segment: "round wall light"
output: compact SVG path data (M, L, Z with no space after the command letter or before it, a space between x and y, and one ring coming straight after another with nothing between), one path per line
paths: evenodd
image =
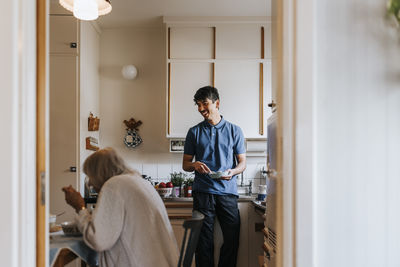
M136 78L138 72L136 67L133 65L124 65L122 69L122 75L125 79L130 80L132 80Z

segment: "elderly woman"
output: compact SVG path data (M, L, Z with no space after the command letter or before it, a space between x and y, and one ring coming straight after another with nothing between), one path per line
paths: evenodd
M179 254L174 234L163 202L149 182L144 180L138 173L127 168L123 161L112 148L105 148L94 153L86 159L83 168L84 173L89 177L89 181L99 194L96 206L91 215L85 208L85 204L80 194L71 187L64 187L66 202L74 208L78 214L75 219L87 245L100 253L99 261L101 267L110 266L127 267L131 266L146 267L177 266Z

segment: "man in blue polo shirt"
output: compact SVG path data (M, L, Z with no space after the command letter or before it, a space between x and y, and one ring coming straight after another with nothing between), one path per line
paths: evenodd
M195 94L194 99L199 111L205 120L196 125L189 130L186 137L183 160L183 170L190 172L195 171L195 177L193 187L193 209L202 212L205 216L196 252L196 267L207 267L214 266L214 246L213 233L215 216L217 217L222 229L224 242L220 250L219 267L236 267L240 228L240 218L237 201L238 198L236 176L244 171L246 167L246 161L243 132L239 127L227 121L219 114L219 107L220 103L218 90L210 85L199 89ZM224 172L223 176L215 179L216 172Z

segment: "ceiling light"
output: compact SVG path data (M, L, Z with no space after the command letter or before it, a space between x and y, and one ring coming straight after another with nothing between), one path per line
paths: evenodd
M89 8L89 12L84 14L88 14L88 13L92 14L91 17L94 17L93 4L93 2L97 3L97 10L98 16L105 15L111 12L112 8L111 4L111 0L59 0L60 5L64 7L66 9L74 13L74 16L78 18L78 19L87 20L93 20L97 18L97 15L95 18L87 19L80 17L78 17L83 11L82 7L86 7L91 6L91 8ZM74 5L76 5L76 9L75 11Z
M98 6L96 0L74 0L73 13L73 15L77 18L81 20L94 20L98 18Z

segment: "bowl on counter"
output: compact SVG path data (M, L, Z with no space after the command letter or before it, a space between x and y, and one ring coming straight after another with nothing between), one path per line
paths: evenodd
M65 235L66 236L80 236L82 235L77 226L75 222L64 222L60 224Z
M173 188L156 188L157 191L161 197L167 197L171 195L172 191Z

